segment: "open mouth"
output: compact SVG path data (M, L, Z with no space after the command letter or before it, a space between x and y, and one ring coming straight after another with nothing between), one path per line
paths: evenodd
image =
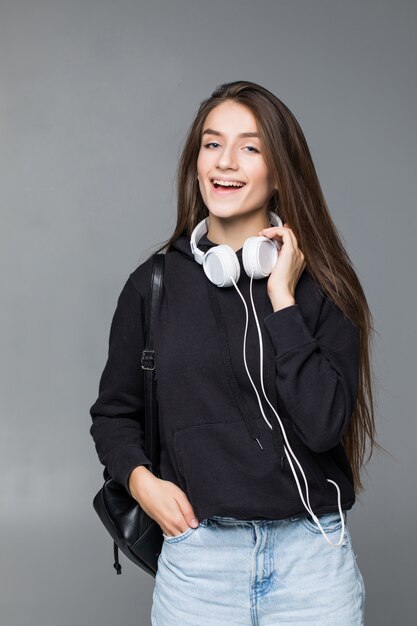
M214 179L210 181L213 188L217 193L224 194L228 194L237 192L245 186L245 183L240 182L236 181L221 181Z

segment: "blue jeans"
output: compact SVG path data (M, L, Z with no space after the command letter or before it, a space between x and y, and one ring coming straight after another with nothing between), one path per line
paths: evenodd
M165 535L159 559L153 595L152 614L152 626L333 626L359 626L364 624L365 585L352 546L350 533L346 522L347 514L345 509L345 537L340 547L330 546L313 521L305 517L293 517L283 520L240 520L229 517L213 516L201 521L196 529L189 527L184 533L169 537ZM330 541L335 544L339 539L342 526L339 513L317 515Z

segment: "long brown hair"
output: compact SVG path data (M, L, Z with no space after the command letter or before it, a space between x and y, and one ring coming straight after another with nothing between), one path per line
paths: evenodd
M209 214L201 196L196 175L203 125L208 114L223 101L232 100L249 108L256 120L266 163L269 168L274 186L279 190L271 198L267 209L278 213L283 222L288 222L305 257L306 264L316 283L323 291L360 329L360 370L357 402L342 443L352 468L356 496L363 488L360 472L372 455L374 446L387 452L376 440L374 385L374 374L371 361L373 346L373 319L363 290L327 206L305 137L295 117L281 100L265 88L253 82L237 81L220 85L209 98L202 101L188 132L179 162L177 176L177 223L171 238L152 254L163 250L170 251L174 240L181 235L190 236L196 225ZM368 439L370 447L368 459L364 462Z

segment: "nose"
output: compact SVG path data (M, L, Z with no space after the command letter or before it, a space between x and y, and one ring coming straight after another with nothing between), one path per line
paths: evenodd
M217 164L220 169L236 169L237 162L236 161L236 157L234 153L232 148L225 148L219 152L218 160Z

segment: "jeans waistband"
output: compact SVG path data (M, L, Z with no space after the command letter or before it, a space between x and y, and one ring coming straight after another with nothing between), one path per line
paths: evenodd
M210 520L218 521L227 524L259 525L270 524L279 521L283 522L288 521L296 521L300 519L300 515L290 517L286 520L263 519L258 519L244 520L226 516L212 515L200 521L200 526L207 527ZM347 510L343 509L343 515L346 523L347 519ZM319 519L321 515L326 515L323 513L319 513L318 515Z
M272 522L275 520L263 519L257 519L247 520L239 519L231 517L224 516L212 515L205 519L200 522L201 525L207 527L209 520L217 521L228 524L244 524L249 525L258 524L256 525L263 524Z

